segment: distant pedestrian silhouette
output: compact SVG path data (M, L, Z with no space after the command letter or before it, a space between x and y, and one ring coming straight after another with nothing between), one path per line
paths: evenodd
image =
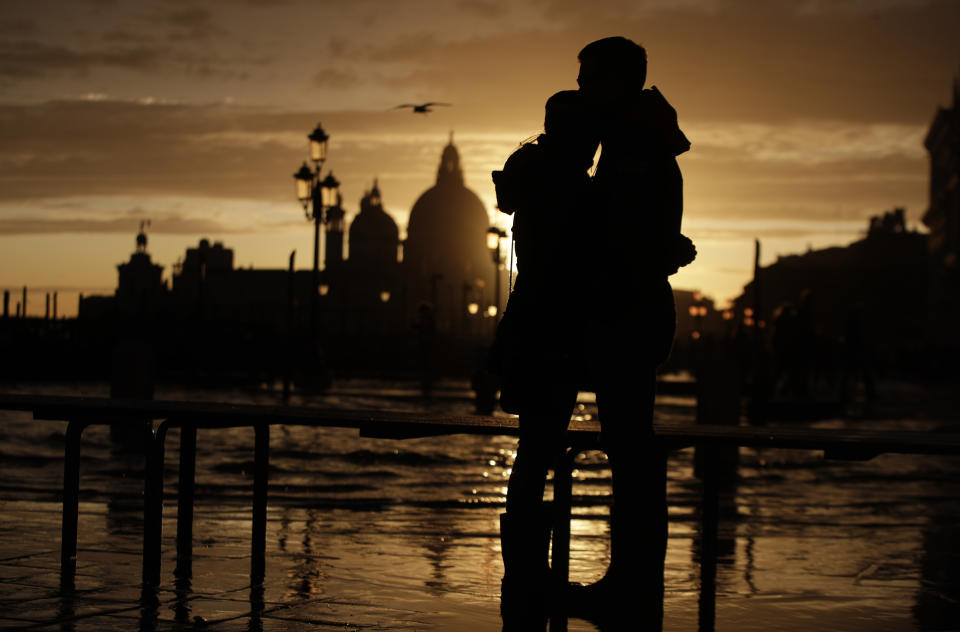
M503 594L504 615L518 611L517 602L526 602L530 611L546 588L549 523L542 502L546 472L559 452L578 388L589 382L596 391L602 429L602 442L613 472L612 557L609 573L594 586L571 588L568 601L581 615L603 621L624 604L647 625L662 621L663 562L666 538L665 454L653 441L652 420L656 368L669 354L676 325L673 295L667 277L695 258L693 243L681 235L682 180L675 157L690 147L677 124L676 113L655 87L645 91L646 55L643 48L623 37L595 41L580 52L579 93L561 92L548 99L544 135L514 153L495 177L500 210L515 213L514 235L517 246L519 277L498 334L494 356L503 368L502 402L507 410L520 413L520 439L500 528L505 567ZM593 181L585 174L600 139L603 152ZM586 300L578 309L570 298L571 289L581 289ZM576 256L571 258L570 235L578 236Z

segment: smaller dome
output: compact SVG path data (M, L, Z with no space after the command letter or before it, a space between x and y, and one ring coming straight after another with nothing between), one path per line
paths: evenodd
M360 212L351 224L349 231L350 260L360 263L383 263L396 262L399 237L398 226L391 216L383 210L379 188L375 179L372 189L365 194L360 203Z

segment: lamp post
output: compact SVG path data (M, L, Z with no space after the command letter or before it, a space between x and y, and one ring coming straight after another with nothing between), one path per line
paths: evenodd
M500 301L501 285L500 278L501 254L500 245L501 241L506 235L505 231L492 225L487 232L487 247L491 251L492 259L495 265L495 275L494 304L490 306L488 313L495 318L495 325L498 321L500 316Z
M293 176L296 181L297 198L301 201L307 220L312 220L314 224L314 244L311 295L311 333L316 344L318 309L318 296L320 292L319 265L320 229L325 217L324 211L340 206L339 183L330 171L325 178L321 178L322 167L326 159L328 137L319 122L315 129L308 135L310 160L314 163L312 169L305 160L300 168Z

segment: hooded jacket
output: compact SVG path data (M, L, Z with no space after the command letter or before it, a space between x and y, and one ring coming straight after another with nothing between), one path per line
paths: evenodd
M679 242L683 205L683 182L676 156L688 150L691 144L679 128L675 111L654 86L642 92L621 117L613 121L604 134L602 152L595 178L599 203L597 210L600 242L597 278L598 315L602 320L621 322L621 336L626 335L625 328L646 339L652 362L662 362L669 352L676 326L676 316L673 295L667 278L676 268L676 247Z

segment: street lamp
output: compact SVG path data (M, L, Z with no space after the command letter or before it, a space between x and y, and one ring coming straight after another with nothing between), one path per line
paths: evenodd
M310 143L310 156L312 161L319 166L322 165L326 158L327 144L329 137L325 132L319 122L317 126L308 136Z
M321 201L324 208L328 209L336 205L339 197L339 188L340 182L334 177L332 172L329 172L325 178L317 184L320 189Z
M326 292L321 291L319 279L319 267L320 225L324 223L325 211L328 223L332 217L339 217L342 221L341 198L339 191L339 183L330 171L325 178L321 178L321 170L326 158L328 136L319 123L308 136L310 160L315 164L311 169L305 161L293 176L296 182L296 194L303 207L307 220L314 222L314 250L311 292L311 330L315 344L318 312L317 305L317 296Z
M304 161L301 167L294 175L296 182L297 192L297 196L303 205L306 212L312 193L312 187L313 173Z
M495 226L491 226L487 232L487 247L491 251L492 259L495 265L495 283L494 304L488 308L488 314L492 317L497 318L500 311L499 307L500 295L500 276L501 256L500 245L501 241L506 235L505 231Z

